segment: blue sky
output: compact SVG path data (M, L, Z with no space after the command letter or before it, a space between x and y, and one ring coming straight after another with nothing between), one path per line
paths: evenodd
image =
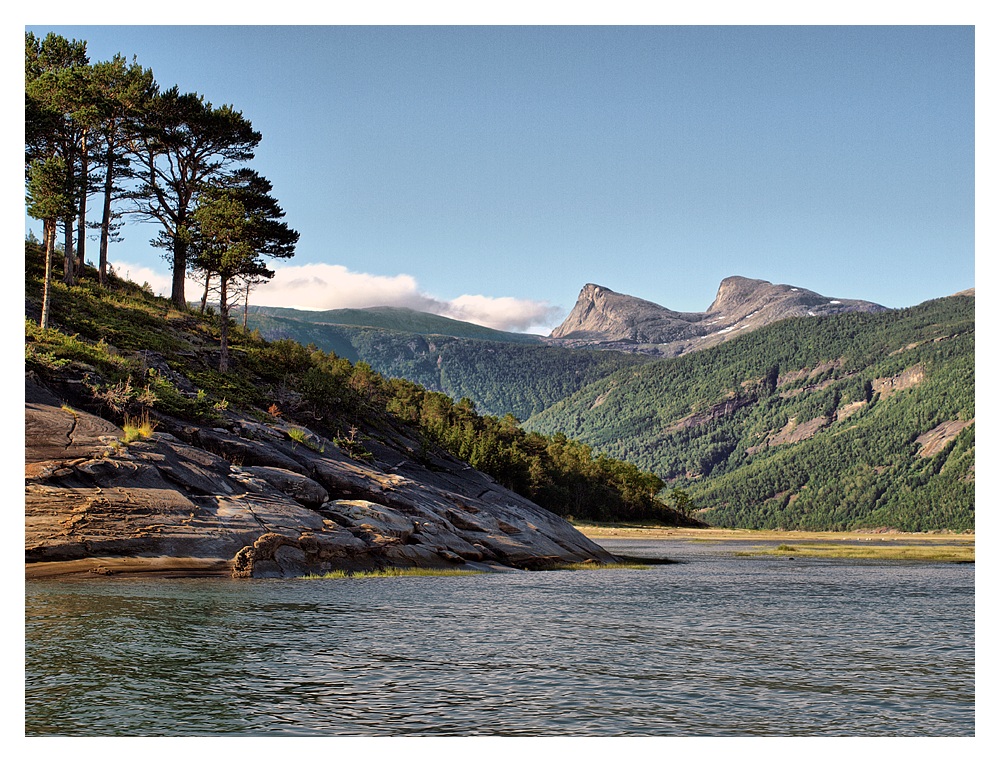
M255 302L315 308L401 304L516 330L546 332L566 315L583 284L593 282L683 311L705 311L724 276L741 275L805 287L829 296L866 299L897 308L975 286L974 32L971 26L831 27L686 26L594 27L342 27L320 26L195 27L27 26L26 30L87 40L92 61L120 52L151 68L160 86L199 92L215 104L232 103L264 136L252 166L271 180L291 226L302 233L296 256ZM166 284L167 262L147 246L156 229L136 225L110 255L134 279Z

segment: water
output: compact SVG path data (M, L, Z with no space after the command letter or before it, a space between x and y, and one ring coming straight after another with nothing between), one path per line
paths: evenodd
M612 551L686 558L687 563L636 570L512 573L460 577L324 580L142 580L119 578L28 582L26 588L26 735L369 735L946 736L974 734L974 566L961 565L734 558L707 546L607 540Z

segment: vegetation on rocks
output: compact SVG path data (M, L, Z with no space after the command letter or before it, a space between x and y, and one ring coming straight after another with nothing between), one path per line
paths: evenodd
M403 568L393 567L369 571L360 571L338 570L319 575L306 575L301 579L310 580L348 579L390 578L403 577L429 577L452 576L465 576L486 573L480 570L470 569L438 569L416 568Z
M72 403L120 423L146 416L152 427L163 416L221 427L237 409L264 421L282 420L308 422L289 426L287 434L312 450L333 442L343 453L361 460L370 456L369 446L400 426L415 432L420 445L414 456L431 465L435 448L443 448L516 492L559 515L600 520L655 520L673 524L697 523L657 497L664 482L632 465L593 453L590 447L558 435L527 434L512 416L501 418L479 415L468 400L458 401L406 381L384 378L364 362L352 363L338 355L289 340L266 341L256 332L230 326L230 372L218 371L218 326L206 315L176 309L170 302L110 273L105 287L99 285L96 271L87 267L74 287L55 282L51 329L41 330L37 324L44 254L38 242L28 240L25 247L26 296L25 369L61 389Z

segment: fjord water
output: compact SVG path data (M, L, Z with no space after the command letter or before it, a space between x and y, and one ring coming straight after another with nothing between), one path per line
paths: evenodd
M634 570L520 572L453 577L318 580L128 579L33 581L26 585L26 735L661 735L665 736L974 735L974 565L736 557L690 544L603 542L614 552L680 557L685 563Z

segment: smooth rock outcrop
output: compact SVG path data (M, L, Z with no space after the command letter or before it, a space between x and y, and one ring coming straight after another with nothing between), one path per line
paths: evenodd
M568 562L610 562L616 559L564 521L444 453L436 452L430 462L417 462L404 432L394 439L369 444L375 457L356 461L316 434L314 449L288 436L289 424L266 425L232 417L227 428L208 429L164 419L149 440L121 444L122 431L108 420L66 407L48 390L26 377L25 519L26 573L30 576L68 571L162 571L174 574L229 574L240 577L297 576L340 569L361 570L391 566L503 568L537 569Z

